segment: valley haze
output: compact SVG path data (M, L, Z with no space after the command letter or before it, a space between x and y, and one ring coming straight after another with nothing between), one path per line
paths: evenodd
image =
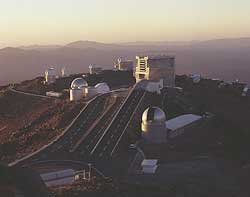
M150 55L153 54L168 54L176 56L176 74L189 74L194 73L201 74L206 77L215 78L219 78L228 81L239 79L243 82L250 84L249 71L250 73L250 38L233 38L231 39L218 39L203 41L177 42L170 42L166 41L158 42L138 42L116 43L103 43L91 41L78 41L63 45L35 45L15 47L8 47L0 49L0 85L3 85L33 78L43 74L45 70L50 67L54 67L59 72L62 67L66 67L67 73L70 74L82 72L88 72L88 66L91 64L96 64L101 66L106 69L112 69L117 58L121 57L135 61L135 56L142 54Z

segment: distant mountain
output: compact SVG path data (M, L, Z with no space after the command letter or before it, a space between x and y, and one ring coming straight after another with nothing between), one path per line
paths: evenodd
M193 47L207 49L218 49L225 50L250 49L250 38L236 38L234 39L219 39L203 41L194 43L193 46Z
M152 42L146 41L137 41L135 42L127 42L119 43L124 46L124 45L127 46L151 46L149 45L154 46L189 46L199 41L156 41Z
M30 45L28 46L21 46L17 48L28 50L44 50L44 51L46 50L50 50L57 49L63 46L59 45Z
M235 49L244 48L250 48L250 37L248 38L235 38L223 39L219 39L200 41L196 40L192 41L139 41L133 42L111 43L102 43L94 41L77 41L64 45L37 45L21 46L17 48L28 50L42 50L44 51L52 49L58 49L62 47L72 48L85 49L89 48L102 49L126 49L130 48L134 49L138 48L140 49L143 47L152 47L157 49L165 47L165 48L170 47L175 48L179 46L181 50L182 48L180 47L201 48L209 50L214 48L215 49L220 49L227 50L237 48Z
M172 54L176 55L176 70L178 74L188 73L199 73L209 77L223 78L227 80L231 80L238 78L248 82L250 85L250 80L249 76L250 70L250 38L241 38L237 39L222 39L203 41L179 42L135 42L114 44L102 43L90 41L78 41L70 43L64 46L54 45L37 45L15 48L7 47L0 50L0 79L1 83L6 82L15 82L33 78L44 73L45 69L49 67L54 67L59 72L62 67L66 67L66 71L70 73L87 72L89 64L97 64L107 68L112 68L114 63L118 57L128 58L134 60L136 55L141 54Z
M66 45L65 46L65 47L72 48L84 49L88 48L103 49L111 49L118 48L122 47L116 44L109 44L103 43L92 41L77 41L75 42L70 43Z

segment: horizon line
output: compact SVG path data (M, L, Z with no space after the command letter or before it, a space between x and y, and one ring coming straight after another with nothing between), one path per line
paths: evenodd
M104 44L114 44L118 45L121 44L144 43L162 43L166 42L173 43L186 43L203 42L215 40L225 40L244 39L250 39L250 34L249 36L239 37L222 37L205 39L193 40L153 40L149 40L147 41L143 40L131 41L109 42L94 40L84 40L84 39L66 42L64 43L53 43L49 44L38 43L30 44L14 45L8 45L0 47L0 49L9 48L18 48L36 46L56 46L60 47L65 46L72 43L77 42L90 42ZM5 45L4 43L3 45Z

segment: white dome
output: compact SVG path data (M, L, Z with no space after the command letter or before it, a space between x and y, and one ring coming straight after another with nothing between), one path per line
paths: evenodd
M142 121L143 123L152 122L165 122L166 120L166 116L164 111L158 107L151 107L147 109L146 109L143 114L142 117Z
M108 85L106 84L108 83L99 83L96 85L95 86L97 93L103 93L101 94L106 93L110 92L110 89Z
M71 84L71 89L82 89L83 87L87 87L88 85L87 81L82 78L77 78L73 80Z

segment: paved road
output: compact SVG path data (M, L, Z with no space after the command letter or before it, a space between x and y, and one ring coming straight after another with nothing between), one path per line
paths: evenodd
M53 145L46 151L41 155L42 159L47 159L51 158L56 159L56 158L60 159L65 158L70 158L70 154L69 152L71 148L78 140L88 129L98 117L99 116L100 116L104 109L104 105L105 101L108 97L104 96L96 99L96 101L91 103L85 110L77 120L68 131L65 136L56 143Z
M122 103L123 98L118 97L115 103L107 112L101 119L96 126L92 129L91 133L87 136L77 149L75 152L76 156L82 159L90 159L90 154L91 152L95 147L99 140L102 136L105 130L112 120L115 114L115 113L120 107Z
M116 144L120 137L122 135L125 128L139 102L145 91L143 90L134 90L126 102L121 109L113 122L110 126L105 132L105 133L99 141L94 148L91 153L91 156L98 160L103 159L109 159L114 148L115 148Z
M106 95L103 95L98 97L88 104L85 109L79 116L75 121L69 128L66 133L53 143L41 151L24 160L17 163L18 162L9 164L12 165L23 165L32 161L37 160L59 159L70 159L71 155L70 155L69 151L72 145L76 143L76 142L93 123L103 111L104 107L105 99L110 98L110 94Z
M10 87L9 90L13 92L25 95L37 97L42 98L56 99L58 98L52 97L51 97L43 95L35 94L21 91L15 90L14 87Z
M145 93L144 87L147 83L139 83L130 92L123 103L121 98L119 96L114 105L102 116L104 104L106 98L104 96L99 98L94 102L90 104L86 110L81 115L64 136L50 147L33 157L32 160L65 159L75 159L93 163L103 168L110 168L110 162L112 159L111 154L120 142L129 121L130 121L133 114ZM94 123L99 118L100 118L99 122L95 125L91 131L77 148L72 153L73 148L84 134Z
M142 82L143 83L136 84L117 113L114 117L110 125L106 129L103 134L97 142L92 150L90 154L90 158L93 163L101 169L105 171L112 171L112 165L116 165L117 157L116 159L112 158L112 153L117 146L120 142L121 138L125 136L124 133L125 129L133 114L140 102L145 93L145 87L148 83ZM121 166L120 170L127 170L129 164L123 165L118 164ZM134 156L135 152L130 153L126 157L129 161ZM82 149L84 155L84 150L82 147ZM118 158L122 156L119 154ZM114 169L113 171L118 171Z

